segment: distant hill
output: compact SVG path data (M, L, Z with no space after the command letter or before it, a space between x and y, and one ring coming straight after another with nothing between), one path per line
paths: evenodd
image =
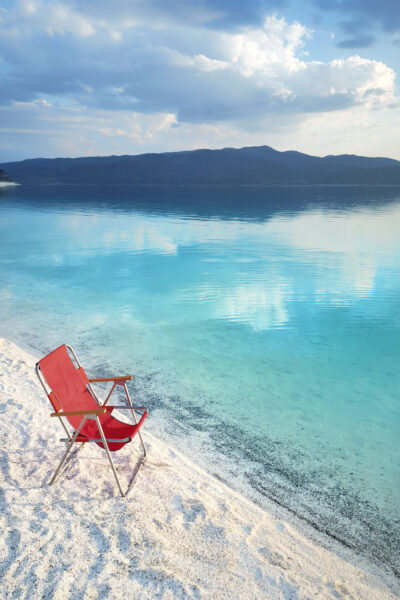
M168 185L239 185L304 184L353 184L374 185L379 184L400 185L400 161L387 158L371 158L352 155L345 155L317 157L294 151L279 152L268 146L259 147L229 148L218 150L200 150L152 154L101 157L63 158L49 159L41 158L0 164L0 169L5 169L11 178L20 183L55 184L145 184Z

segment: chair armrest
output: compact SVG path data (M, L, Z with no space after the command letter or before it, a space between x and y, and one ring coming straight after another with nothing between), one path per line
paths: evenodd
M89 381L91 383L101 382L120 381L125 381L132 380L134 376L130 375L127 375L123 376L110 377L100 378L90 378Z
M119 406L113 405L109 405L108 408L116 409L120 410L121 409L133 410L131 409L140 410L147 410L147 408L143 406L136 406L118 405Z
M66 416L83 415L97 415L104 414L108 411L107 410L104 406L104 408L94 409L81 410L73 411L65 411L55 412L50 414L51 417L62 417Z

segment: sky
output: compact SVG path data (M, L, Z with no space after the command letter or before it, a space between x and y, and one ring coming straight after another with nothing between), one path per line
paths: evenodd
M400 158L400 0L2 0L0 7L0 162L38 157L116 155L196 149L268 145L280 150L295 150L319 156L344 153Z

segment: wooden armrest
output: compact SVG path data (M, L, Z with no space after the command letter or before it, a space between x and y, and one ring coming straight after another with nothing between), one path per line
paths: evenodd
M107 410L104 406L103 408L95 409L80 410L74 411L63 411L51 413L50 417L62 417L66 416L83 415L97 415L104 414L108 411Z
M90 378L89 381L91 383L101 382L120 381L125 381L132 380L134 376L130 375L127 375L123 376L110 377L100 378Z

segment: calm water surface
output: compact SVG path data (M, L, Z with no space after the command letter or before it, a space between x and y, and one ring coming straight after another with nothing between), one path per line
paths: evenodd
M92 373L108 374L116 369L136 373L136 397L152 409L149 426L157 436L175 445L232 486L264 506L272 499L324 533L393 568L399 570L400 500L399 434L400 430L400 188L165 188L25 187L0 190L0 335L33 346L42 353L66 341L73 345Z

